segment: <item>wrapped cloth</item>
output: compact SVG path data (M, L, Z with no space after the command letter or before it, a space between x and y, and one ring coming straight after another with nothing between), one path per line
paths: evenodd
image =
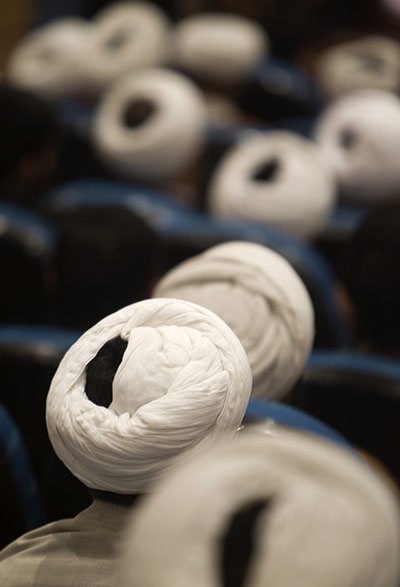
M259 587L395 587L399 585L400 512L397 492L365 463L337 447L319 439L298 433L283 430L276 436L267 436L255 433L213 450L186 464L157 486L153 494L145 498L133 514L127 534L123 560L117 583L118 587L187 587L222 586Z
M132 494L147 491L153 482L185 452L202 445L211 445L220 437L233 436L244 415L251 389L251 371L244 351L238 339L224 322L210 311L192 303L175 300L158 299L140 302L124 308L102 320L84 334L69 350L61 362L51 384L47 400L46 418L49 436L57 455L77 478L90 488L124 494ZM112 382L112 401L107 407L90 401L86 393L87 366L106 343L117 336L128 343Z
M340 98L326 107L317 121L314 136L324 162L334 175L339 185L340 194L344 201L364 205L378 204L391 199L398 198L400 187L400 167L398 159L398 152L400 144L400 101L398 97L387 92L376 90L359 90Z
M266 56L269 48L269 41L267 35L257 23L242 17L233 14L204 13L183 19L177 24L171 36L171 60L186 71L204 80L223 83L239 82L247 78Z
M273 251L259 244L242 242L232 242L216 246L197 256L182 263L167 273L156 286L153 296L181 298L203 305L218 314L234 331L246 350L253 374L252 396L271 399L282 399L291 389L302 373L312 348L314 333L314 314L310 297L301 279L285 259Z
M304 238L312 238L322 231L335 204L335 185L331 175L324 165L314 144L308 140L289 132L278 131L265 133L253 133L231 148L218 166L211 180L208 195L208 203L211 214L218 217L248 220L267 224Z
M400 91L400 45L396 40L386 37L375 35L365 37L328 48L320 54L317 66L317 77L322 87L329 98L336 97L357 89L377 89L395 92Z
M108 165L127 177L151 180L160 180L169 178L185 170L197 155L204 143L207 114L205 104L201 92L189 78L171 71L159 69L148 69L126 76L115 84L105 95L98 109L94 125L93 138L97 149Z
M94 29L82 19L70 17L55 20L34 30L23 38L10 55L7 65L6 77L11 84L49 99L63 99L73 97L81 91L84 84L84 71L82 66Z
M169 31L169 22L167 17L157 5L145 2L119 2L107 7L100 12L94 21L94 31L88 51L83 57L83 64L86 73L87 93L94 96L101 93L112 83L123 75L139 69L162 65L166 58L166 54Z

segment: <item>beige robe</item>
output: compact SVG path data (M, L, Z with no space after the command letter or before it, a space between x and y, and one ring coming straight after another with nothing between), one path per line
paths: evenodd
M0 552L0 587L23 587L27 586L48 587L114 587L115 562L118 552L120 538L129 509L127 505L119 505L96 499L93 504L79 514L75 518L57 521L23 535Z

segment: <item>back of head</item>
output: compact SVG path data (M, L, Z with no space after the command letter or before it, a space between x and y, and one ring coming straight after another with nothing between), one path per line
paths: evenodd
M202 305L217 313L232 329L241 341L247 353L253 374L253 396L267 398L281 399L287 395L302 373L311 351L314 335L314 315L311 301L303 282L288 262L277 253L259 244L247 242L230 242L212 247L203 253L180 264L162 278L155 289L153 296L185 299Z
M115 206L74 208L58 214L54 219L58 224L60 229L60 243L58 253L57 319L77 327L85 329L106 315L124 306L145 298L157 271L159 244L157 236L145 220L128 209Z
M200 446L212 445L222 437L234 436L244 414L251 390L251 372L244 350L236 336L224 322L209 310L182 300L159 299L137 302L105 318L85 333L70 349L61 362L52 382L47 399L46 418L49 436L56 453L73 474L91 489L128 495L149 491L154 481L186 454Z
M40 98L22 90L0 84L0 126L1 130L0 145L0 182L2 198L25 200L29 198L30 192L39 186L51 172L54 163L52 149L55 148L58 131L55 114L50 104Z
M207 453L187 464L164 480L133 514L118 585L122 587L141 586L175 587L212 585L227 587L397 587L400 575L398 552L400 545L400 515L398 494L363 462L347 452L316 438L283 430L277 435L251 434Z
M369 346L373 351L399 355L400 347L398 340L398 333L400 329L400 267L399 263L400 251L400 202L386 205L368 214L362 225L349 243L346 254L343 278L355 307L360 339Z

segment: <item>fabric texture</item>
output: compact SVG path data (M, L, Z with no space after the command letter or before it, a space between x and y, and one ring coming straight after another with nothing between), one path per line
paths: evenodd
M127 177L141 178L153 181L167 178L183 171L193 160L198 153L204 142L207 112L204 101L200 91L190 79L180 74L171 71L154 68L130 74L117 81L103 97L96 114L93 131L93 138L95 146L108 165ZM132 127L124 123L124 114L136 104L146 104L149 109L149 115L139 124Z
M33 31L22 39L11 54L7 64L6 78L14 85L35 93L49 99L59 99L71 97L81 90L84 79L84 73L82 69L82 55L86 55L92 32L91 26L82 19L71 17L56 20Z
M120 541L130 507L112 504L104 501L96 500L91 506L72 519L57 521L25 534L0 552L0 584L4 587L95 587L109 587L114 584L115 568L115 561L119 555Z
M340 195L348 202L366 205L378 204L393 198L397 200L400 187L400 167L398 163L398 146L400 142L400 99L392 93L376 90L358 90L342 97L328 105L318 118L314 132L314 137L325 165L331 170L340 188Z
M267 35L257 23L242 17L233 14L203 13L182 19L174 28L171 35L171 60L184 69L202 78L220 82L237 82L247 78L268 54L269 42Z
M203 305L218 314L234 331L246 350L253 374L252 396L271 399L282 399L301 375L311 351L314 337L314 314L310 297L299 276L285 259L273 251L259 244L243 242L232 242L216 246L193 258L185 261L167 273L157 285L153 293L153 297L173 297L187 300Z
M52 382L47 399L46 417L49 436L57 455L87 487L124 494L140 493L149 490L153 481L187 451L201 445L211 445L221 437L233 437L244 415L251 389L251 372L244 349L232 330L215 314L195 304L179 300L159 299L138 302L107 317L84 334L69 350L61 362ZM128 343L113 381L113 400L108 408L94 404L85 393L86 367L105 343L118 335Z
M232 566L236 573L243 571L243 581L234 583L243 587L396 587L399 583L400 512L398 494L376 473L367 464L335 446L316 438L282 429L278 434L268 435L258 433L246 434L224 447L220 447L187 464L164 481L134 512L117 587L177 587L215 585L231 585L225 575ZM251 529L244 524L235 527L238 516L257 504L259 510ZM239 562L244 548L249 548L248 559ZM226 552L229 538L231 551ZM231 548L236 540L236 549Z
M86 77L86 91L92 95L98 95L120 77L138 69L159 66L165 61L170 22L164 12L156 5L149 2L123 2L114 2L102 10L93 21L93 32L88 49L83 61Z
M335 184L332 175L324 165L317 150L312 142L293 133L282 131L273 132L255 132L248 134L228 151L212 176L208 193L208 203L211 214L217 217L248 220L267 224L306 239L312 238L322 231L335 204L336 198Z
M395 92L400 91L400 44L395 40L388 37L375 35L363 37L353 41L332 46L322 52L319 57L317 65L317 76L325 92L330 98L337 97L354 90L363 89L377 89Z

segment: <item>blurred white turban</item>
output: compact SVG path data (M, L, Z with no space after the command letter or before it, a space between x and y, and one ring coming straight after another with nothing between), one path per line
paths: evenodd
M400 535L399 504L396 492L364 463L346 452L317 438L282 430L278 436L267 437L255 433L218 448L186 464L157 486L156 490L134 511L125 547L122 570L118 578L118 587L188 587L239 585L246 587L398 587L400 578L399 561Z
M335 97L353 90L365 88L369 89L373 88L396 92L400 91L400 44L393 39L381 36L369 36L353 41L344 43L328 48L320 54L317 69L317 75L323 89L329 97Z
M49 99L59 99L72 97L82 89L84 78L84 72L82 68L82 61L85 57L93 31L91 26L82 19L69 17L55 20L41 27L34 30L23 38L11 54L7 64L7 80L14 85L35 93Z
M120 2L107 7L100 12L94 21L94 32L91 44L87 53L83 58L86 73L87 89L89 93L95 95L101 92L122 75L126 74L138 69L161 65L166 60L166 52L169 29L169 22L163 11L156 5L144 2Z
M209 208L212 214L219 217L262 222L305 238L311 238L322 230L335 203L335 187L333 179L323 164L313 142L291 133L279 131L273 132L252 134L231 148L218 166L211 180L208 196Z
M325 109L317 122L314 136L325 164L330 168L338 183L343 199L356 203L367 204L379 203L399 196L400 180L399 152L400 146L400 102L399 98L387 92L376 90L360 90L340 98Z
M216 313L232 328L246 350L253 374L253 396L271 399L282 399L291 389L302 373L311 351L314 335L314 313L309 295L299 276L283 257L262 245L244 242L232 242L216 246L197 256L182 263L167 273L157 285L153 293L154 297L171 297L184 299L203 305Z
M98 150L108 164L127 177L155 180L167 179L185 170L199 152L204 143L207 112L201 92L189 78L171 71L159 69L148 69L127 76L114 85L105 95L98 109L94 126L94 141ZM131 124L123 119L136 107L138 114L137 124ZM141 119L141 109L144 115Z
M148 490L152 483L187 450L202 445L211 445L220 437L233 436L244 415L251 389L251 371L244 351L238 339L224 322L210 311L191 303L175 300L156 299L140 302L127 307L107 317L85 333L71 348L64 357L53 379L48 396L46 417L49 436L56 453L73 474L90 488L124 494L132 494ZM112 402L108 408L97 405L88 399L85 390L87 366L106 342L118 336L128 343L112 384Z
M171 42L171 58L176 64L189 72L202 78L220 82L237 82L248 77L266 56L269 46L268 37L261 27L255 22L233 14L203 13L185 19L179 22L173 31Z

